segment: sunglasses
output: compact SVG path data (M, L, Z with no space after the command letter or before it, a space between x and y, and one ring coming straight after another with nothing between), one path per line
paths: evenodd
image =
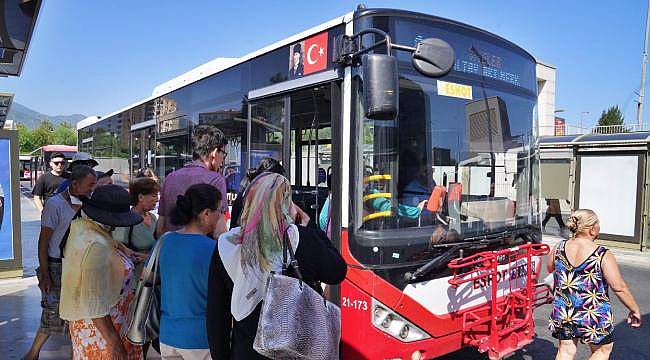
M57 165L61 165L65 164L65 161L52 161L52 164Z

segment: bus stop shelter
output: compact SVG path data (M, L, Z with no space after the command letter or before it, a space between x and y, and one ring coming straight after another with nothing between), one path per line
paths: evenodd
M600 241L606 245L646 251L648 246L648 183L650 175L648 162L650 138L650 132L629 132L613 134L590 134L544 137L540 138L541 192L544 199L559 199L562 205L564 218L568 216L570 209L587 208L594 210L598 214L601 224Z

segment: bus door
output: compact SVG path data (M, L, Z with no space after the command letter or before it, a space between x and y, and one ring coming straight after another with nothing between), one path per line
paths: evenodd
M130 175L134 178L143 174L146 168L154 169L155 151L156 146L155 127L150 125L149 127L138 129L132 129L131 136L131 164Z
M335 159L333 155L332 130L332 112L338 120L341 111L337 83L327 83L307 87L280 95L250 102L250 167L255 168L264 157L271 157L282 163L292 184L292 200L310 216L310 226L318 226L319 215L329 194L328 179L334 171Z
M335 160L332 154L332 112L340 113L340 109L332 109L331 104L332 90L333 84L325 84L304 89L293 94L291 100L291 119L290 123L292 144L290 148L291 160L291 178L294 189L294 202L303 208L313 221L313 225L318 225L322 230L327 230L327 214L324 215L324 222L319 222L320 214L328 197L331 184L328 180L334 172L333 164Z

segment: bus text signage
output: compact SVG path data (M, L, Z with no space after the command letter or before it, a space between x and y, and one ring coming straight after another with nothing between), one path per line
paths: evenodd
M464 85L445 81L437 80L437 89L438 95L452 97L461 98L465 99L472 100L472 87L468 85Z

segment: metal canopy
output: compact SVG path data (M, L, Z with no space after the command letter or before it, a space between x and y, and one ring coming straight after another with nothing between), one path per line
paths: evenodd
M41 4L41 0L4 0L0 2L0 76L16 76L20 75L24 61L32 35Z
M539 143L542 147L553 146L566 146L604 144L602 145L623 144L627 145L632 144L647 144L650 140L650 132L630 132L628 133L604 134L589 134L577 135L541 137Z

